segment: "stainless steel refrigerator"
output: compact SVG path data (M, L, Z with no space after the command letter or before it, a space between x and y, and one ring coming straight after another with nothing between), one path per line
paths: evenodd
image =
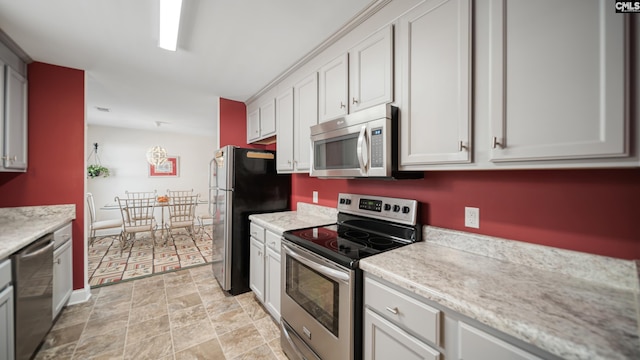
M223 290L233 295L249 291L250 244L249 215L254 214L290 210L291 178L290 174L277 174L276 169L275 151L241 148L229 145L217 150L210 163L209 194L209 212L213 219L212 239L213 243L213 273Z

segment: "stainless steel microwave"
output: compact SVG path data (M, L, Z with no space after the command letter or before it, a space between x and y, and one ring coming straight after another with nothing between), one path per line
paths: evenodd
M422 178L423 172L397 172L398 156L398 108L387 104L383 104L353 113L341 118L316 125L311 127L311 147L312 153L310 175L323 178Z

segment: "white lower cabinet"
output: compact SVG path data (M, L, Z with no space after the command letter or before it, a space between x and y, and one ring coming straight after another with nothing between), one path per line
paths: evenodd
M435 360L440 359L440 353L423 342L374 312L366 307L364 318L364 359L390 359L419 360L428 359Z
M264 301L266 309L270 312L273 318L279 322L280 318L280 299L281 277L280 279L281 271L281 254L268 247L266 251L265 270L265 301Z
M459 359L469 359L478 358L480 353L483 358L495 360L541 360L541 358L529 353L499 339L487 333L469 325L461 322L459 326Z
M542 350L495 329L490 328L442 306L365 272L364 279L363 351L365 360L398 359L432 359L447 360L451 359L470 360L528 360L555 359L556 357Z
M262 302L264 302L264 244L255 238L251 238L250 245L250 286L256 297Z
M55 248L53 258L53 292L52 296L53 300L52 307L53 311L52 316L54 320L67 303L71 295L73 288L72 279L73 281L72 260L72 230L71 223L54 232Z
M0 360L14 360L14 309L13 302L14 300L13 287L11 283L11 260L5 260L0 265Z
M270 231L252 222L250 226L251 239L250 250L250 287L253 291L257 299L259 299L274 319L278 322L280 321L280 298L281 276L281 259L280 254L281 238L282 234Z

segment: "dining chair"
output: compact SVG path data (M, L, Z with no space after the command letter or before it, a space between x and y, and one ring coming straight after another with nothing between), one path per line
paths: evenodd
M96 221L96 213L94 199L92 193L87 193L87 202L89 210L90 221L89 228L89 246L93 246L95 240L110 237L117 237L121 234L118 233L114 234L97 236L97 231L101 230L105 230L116 229L120 230L122 226L122 221L123 220L119 219Z
M211 228L213 224L213 216L207 213L197 216L198 227L196 230L196 234L200 234L200 240L204 239L205 234L210 240L212 240L212 236L208 231L207 233L207 228Z
M165 228L168 235L165 241L165 245L168 240L169 235L175 244L174 234L172 230L182 228L186 229L190 237L195 241L195 234L196 234L194 226L195 212L195 208L198 202L199 194L198 195L178 196L170 197L168 203L169 217L165 224Z
M190 196L193 195L193 189L189 190L173 190L167 189L167 195L169 198L174 197Z
M152 190L154 191L149 191L135 192L125 191L125 192L127 199L138 199L151 198L156 199L157 195L157 190Z
M132 246L135 239L136 234L142 232L150 232L154 244L156 244L155 232L157 224L153 215L156 201L155 198L135 198L127 199L116 197L116 200L119 205L122 217L122 228L121 235L122 245L121 252L125 247L129 241Z

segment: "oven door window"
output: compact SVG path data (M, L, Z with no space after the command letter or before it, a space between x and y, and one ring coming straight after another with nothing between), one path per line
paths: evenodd
M286 294L311 315L315 319L338 338L339 312L339 284L335 281L315 271L291 257L286 257Z
M357 145L359 133L353 133L337 137L314 141L314 167L318 170L343 169L359 169L360 167L357 155Z

